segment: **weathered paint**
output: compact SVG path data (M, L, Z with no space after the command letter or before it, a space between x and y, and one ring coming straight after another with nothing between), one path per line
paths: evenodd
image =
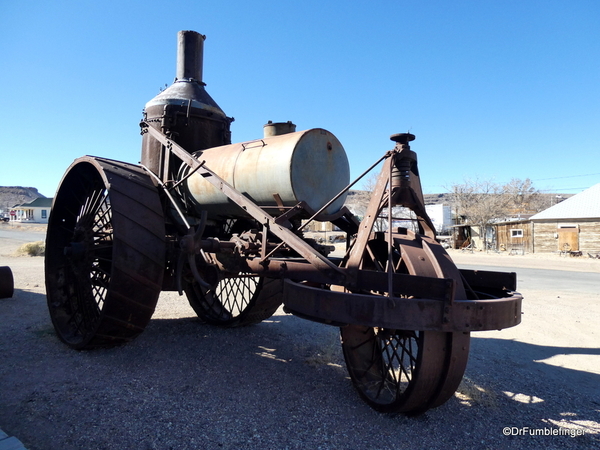
M315 211L323 206L349 183L349 166L346 154L339 140L331 133L323 129L311 129L298 132L269 137L254 141L218 147L195 153L195 157L218 175L261 207L278 207L274 195L278 194L285 206L294 206L300 201L305 201ZM207 210L210 216L235 216L241 213L240 208L228 201L226 196L201 176L195 173L186 182L187 190L196 203L199 210ZM346 195L344 195L325 210L325 214L333 214L342 208ZM190 169L186 167L180 177L184 176Z

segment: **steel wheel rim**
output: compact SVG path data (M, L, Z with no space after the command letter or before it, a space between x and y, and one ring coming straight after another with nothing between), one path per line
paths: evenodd
M260 296L264 282L263 278L242 273L238 274L217 273L214 285L207 289L200 286L191 276L187 277L184 289L190 305L194 310L200 319L210 324L228 326L236 325L241 320L251 311ZM210 275L216 275L209 272L207 278L211 280Z

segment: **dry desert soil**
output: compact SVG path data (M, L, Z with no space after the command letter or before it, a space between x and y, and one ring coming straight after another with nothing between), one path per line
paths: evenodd
M557 256L450 253L457 265L498 266L517 272L525 285L522 324L505 330L472 333L469 364L458 392L445 404L417 417L377 413L360 400L349 381L341 352L338 329L285 314L281 309L270 319L254 326L234 329L215 328L199 321L185 299L174 293L162 293L155 314L145 331L134 341L120 347L91 351L73 351L56 338L46 307L43 257L14 256L20 242L0 237L0 266L9 266L14 274L15 292L12 298L0 299L0 426L8 435L18 437L30 450L111 449L437 449L458 448L489 449L600 449L600 291L572 290L576 275L600 281L600 260L563 258ZM530 284L537 274L547 274L565 288Z

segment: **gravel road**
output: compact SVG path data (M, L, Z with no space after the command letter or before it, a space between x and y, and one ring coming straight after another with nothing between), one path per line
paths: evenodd
M489 449L583 449L600 448L600 293L570 293L566 275L564 292L535 289L525 292L523 324L507 330L473 333L470 359L464 380L455 396L445 404L418 417L378 414L360 400L348 380L339 344L338 330L284 314L281 310L269 320L253 327L225 330L199 323L185 299L174 293L163 293L152 321L142 335L128 345L106 350L72 351L56 338L47 312L43 274L43 257L12 257L19 242L0 237L0 266L11 266L15 280L15 297L0 301L0 429L20 439L29 450L112 449L437 449L458 448ZM485 255L452 253L458 264L482 264L514 267L524 264L581 271L583 264L523 257L487 259ZM600 272L600 265L586 264L582 271Z

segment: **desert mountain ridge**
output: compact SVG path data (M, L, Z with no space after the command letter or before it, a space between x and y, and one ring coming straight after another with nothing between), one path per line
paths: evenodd
M0 210L4 211L9 210L15 206L30 202L38 198L46 198L45 196L39 193L37 188L32 187L12 186L0 186Z

